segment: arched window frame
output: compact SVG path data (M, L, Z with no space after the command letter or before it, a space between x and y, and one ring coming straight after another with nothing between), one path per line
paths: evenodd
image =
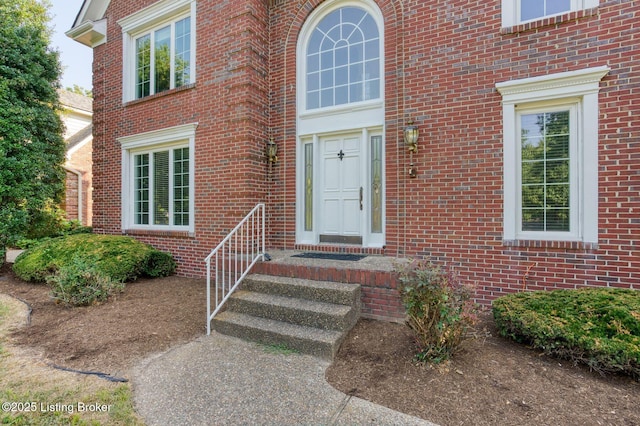
M337 114L346 110L379 108L384 102L384 92L385 88L384 67L385 60L384 51L384 23L381 12L373 1L365 0L329 0L322 4L312 12L302 29L298 39L297 52L297 101L299 116L327 115L333 113ZM307 47L314 30L325 17L336 10L345 7L356 7L364 10L371 16L377 25L379 36L379 66L380 84L379 88L380 94L379 98L332 106L308 109L306 100L307 92Z

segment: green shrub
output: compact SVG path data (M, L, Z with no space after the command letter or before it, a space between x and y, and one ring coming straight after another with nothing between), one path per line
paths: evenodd
M146 244L129 237L108 235L82 234L77 234L57 238L46 241L22 253L16 260L13 269L17 276L24 280L34 282L45 282L49 276L53 275L64 266L69 264L75 259L83 259L94 266L95 270L116 282L124 282L131 281L141 276L150 276L154 277L171 275L175 269L175 264L170 254L163 253Z
M501 335L543 350L547 354L571 360L576 363L582 363L599 372L622 373L640 379L640 292L632 290L605 288L585 288L577 290L561 290L520 293L501 297L493 302L493 315Z
M476 308L471 299L473 294L472 287L462 284L452 270L445 272L439 267L428 261L424 261L395 266L399 276L399 289L402 301L408 316L407 324L415 332L418 351L416 358L421 361L439 363L449 358L459 347L464 338L469 327L474 324L476 318Z
M96 269L95 264L85 257L79 256L74 258L68 263L62 266L54 275L47 277L47 282L51 288L51 294L53 298L66 304L74 306L85 306L104 301L116 292L121 292L124 288L124 284L111 279L103 273Z
M84 226L77 220L70 221L64 221L59 227L51 229L48 235L35 238L21 238L17 240L15 246L20 249L29 249L41 243L60 236L88 233L92 233L92 227Z

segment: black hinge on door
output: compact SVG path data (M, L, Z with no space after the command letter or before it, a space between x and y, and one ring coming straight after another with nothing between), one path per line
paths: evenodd
M360 187L359 193L360 209L362 212L363 208L363 187Z

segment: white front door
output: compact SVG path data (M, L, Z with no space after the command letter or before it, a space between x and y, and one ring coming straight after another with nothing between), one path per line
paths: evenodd
M321 163L320 213L319 222L320 228L319 243L335 243L362 244L363 196L361 155L362 135L357 133L351 135L329 136L321 138L319 143Z

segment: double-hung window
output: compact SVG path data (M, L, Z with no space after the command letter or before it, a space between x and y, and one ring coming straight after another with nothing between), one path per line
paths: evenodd
M123 30L124 50L123 64L124 68L123 94L125 102L142 98L193 83L195 79L195 0L182 0L168 1L164 0L119 21Z
M123 229L147 229L187 231L193 231L194 165L194 150L195 124L189 124L120 138L123 159L122 180Z
M502 0L502 27L508 27L522 23L534 21L545 18L563 14L568 12L581 10L599 6L599 0Z
M600 80L610 71L606 66L505 82L495 85L503 97L504 166L504 237L505 241L532 240L571 241L597 243L598 239L598 94Z
M564 233L573 234L578 223L577 215L578 207L576 202L578 193L577 162L578 151L577 146L578 133L577 126L578 103L563 105L547 106L530 109L516 109L517 162L516 167L519 171L516 177L518 182L517 191L518 229L523 233Z

